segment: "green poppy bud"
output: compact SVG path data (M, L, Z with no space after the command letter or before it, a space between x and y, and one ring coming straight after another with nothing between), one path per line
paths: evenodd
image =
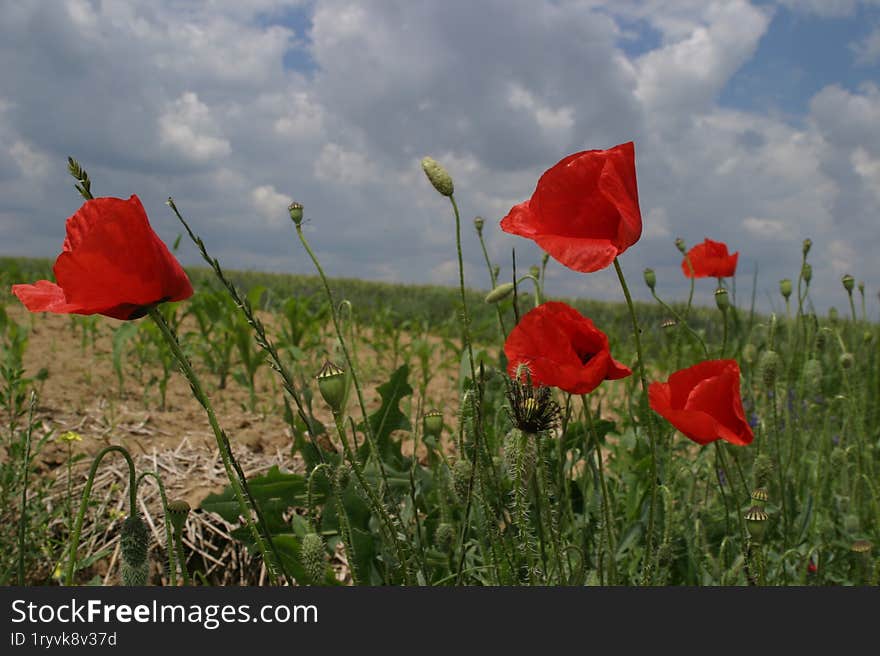
M808 238L803 240L803 246L802 251L805 258L807 254L808 254L811 248L812 244L812 240Z
M136 568L146 562L149 543L149 535L147 526L139 514L128 516L123 524L120 537L122 558L125 563L132 567Z
M752 539L756 542L761 542L766 531L769 516L760 506L753 506L746 511L744 516L747 529Z
M730 304L727 289L720 287L715 290L714 294L717 307L723 312L724 312L728 309Z
M753 343L747 343L743 348L742 353L742 357L744 362L748 364L753 364L757 356L757 349Z
M863 342L866 344L870 344L870 343L873 339L873 335L871 331L866 329L863 333Z
M808 263L804 263L801 274L803 279L805 283L810 284L812 277L812 266Z
M864 296L865 292L865 285L864 281L859 281L858 284L858 290L861 295Z
M487 294L485 298L485 303L493 304L502 301L512 294L514 289L514 284L511 282L506 282L500 284Z
M804 364L803 373L803 378L807 392L813 395L820 394L823 375L823 370L821 362L818 359L812 358Z
M493 277L494 280L497 280L500 274L500 266L498 265L494 265L492 269Z
M454 464L452 470L453 488L458 499L463 503L467 497L467 493L473 469L470 461L465 458L460 458Z
M438 439L442 433L443 425L443 414L438 410L431 410L423 417L423 429L425 437L431 437Z
M343 409L347 393L347 378L345 372L340 368L328 360L324 364L317 376L317 380L319 391L324 400L335 414L340 413Z
M325 558L325 546L322 537L316 533L312 532L307 534L302 538L301 549L301 562L309 580L313 584L319 584L324 581L326 567Z
M839 363L842 369L851 369L854 363L854 358L853 354L849 352L844 352L839 358Z
M291 219L296 226L300 226L302 222L303 218L303 205L297 202L292 202L288 207L289 214Z
M828 328L822 328L816 333L815 344L816 348L819 352L823 351L827 343L828 337L830 332Z
M792 291L792 281L787 278L780 280L779 284L780 288L780 292L784 299L788 300L791 295Z
M478 234L481 234L483 229L484 224L484 220L481 216L474 217L474 226Z
M431 183L438 192L443 195L448 197L453 195L454 191L454 185L451 177L444 167L432 158L427 156L422 159L421 163L423 170Z
M844 274L841 279L843 286L850 295L854 289L855 284L855 280L853 276L849 274Z
M646 268L644 271L644 280L649 289L653 292L655 288L656 282L656 275L654 270L650 268Z
M446 553L450 552L453 546L455 539L455 532L453 527L450 523L443 522L438 525L434 537L434 544L439 551Z
M540 268L534 265L529 268L529 275L536 279L539 279L540 275Z
M686 254L686 245L685 241L681 238L677 238L675 241L675 245L678 250L683 254Z
M765 386L771 389L775 383L781 362L780 357L777 352L768 349L762 353L758 363L758 368Z

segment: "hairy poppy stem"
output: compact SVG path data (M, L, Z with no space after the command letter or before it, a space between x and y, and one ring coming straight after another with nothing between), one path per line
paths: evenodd
M137 486L137 481L134 463L129 453L123 446L112 445L101 450L94 458L88 474L77 515L76 522L69 538L68 559L65 577L65 585L72 586L76 565L76 554L83 524L85 512L88 506L91 491L98 466L105 456L112 452L118 452L125 458L129 471L129 504L130 508L129 515L134 516L136 512Z
M137 479L137 485L138 489L143 480L148 477L152 477L157 484L162 502L165 534L165 543L168 560L170 586L176 586L176 579L175 550L172 542L168 504L165 488L161 478L155 472L147 471L140 474Z
M608 490L604 473L604 466L601 447L595 425L587 395L580 395L589 430L589 436L594 441L602 498L602 507L609 561L608 581L609 585L615 585L616 581L615 542L612 532Z
M235 458L228 437L220 427L210 402L202 387L196 374L182 350L174 333L156 306L149 309L149 315L156 324L176 359L184 376L186 377L197 400L205 409L209 422L214 433L225 470L241 513L267 568L272 583L277 583L278 577L276 567L280 569L288 583L293 583L283 568L283 563L272 545L272 558L266 540L271 544L271 538L259 507L251 495L246 478Z
M486 264L490 275L491 289L495 289L497 285L497 280L483 237L481 228L477 232L479 240ZM504 323L502 312L500 306L496 303L496 311L502 339L506 338L507 332Z
M653 414L649 409L648 414L648 432L651 450L651 486L646 549L646 560L643 575L643 579L646 585L651 585L653 581L654 537L657 490L658 485L657 476L657 456L655 426ZM639 376L645 401L648 399L648 386L645 373L645 367L640 336L640 331L632 299L617 257L615 257L614 262L615 269L625 297L633 328L638 361Z
M21 508L19 522L18 549L18 586L25 586L25 569L24 556L27 515L27 500L28 482L30 466L31 446L33 426L33 418L36 406L37 397L36 392L32 390L30 396L27 428L25 432L25 445L22 472ZM70 479L69 469L70 463L70 457L68 453L68 486ZM68 523L70 520L70 515L68 511Z

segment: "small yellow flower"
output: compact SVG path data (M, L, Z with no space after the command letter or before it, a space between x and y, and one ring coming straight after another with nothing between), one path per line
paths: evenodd
M60 435L59 439L68 443L73 442L81 442L83 439L82 435L74 431L68 431Z

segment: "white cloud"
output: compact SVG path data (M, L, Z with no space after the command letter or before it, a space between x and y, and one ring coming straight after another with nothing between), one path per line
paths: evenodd
M195 161L203 161L228 155L231 150L229 141L223 137L207 105L201 102L196 93L188 91L173 102L159 118L159 135L161 143L176 150L179 154Z
M320 136L323 131L324 121L324 110L307 92L296 92L290 96L281 116L274 122L275 132L286 137L297 138L312 138Z
M251 199L254 207L258 212L269 224L278 226L288 223L288 214L287 209L293 200L291 197L280 193L271 185L262 185L253 189L251 193Z
M861 65L870 66L880 62L880 27L876 27L862 39L851 44L850 48L854 54L856 63Z
M43 153L36 150L30 145L22 141L17 141L9 147L8 152L26 178L44 178L49 171L50 163L48 156Z
M776 239L785 236L787 231L783 222L779 220L754 217L748 217L743 220L742 226L753 236L762 239Z
M643 237L647 239L665 239L671 237L671 232L667 210L661 207L652 207L646 212L643 211Z
M319 180L341 186L350 185L359 186L376 179L375 164L369 161L366 155L360 152L346 149L335 143L329 143L323 147L314 166L315 177Z
M524 109L530 114L541 129L549 133L561 133L566 134L574 127L574 110L572 106L567 106L554 109L544 104L535 98L533 94L520 85L513 83L510 88L508 99L510 106L515 109Z

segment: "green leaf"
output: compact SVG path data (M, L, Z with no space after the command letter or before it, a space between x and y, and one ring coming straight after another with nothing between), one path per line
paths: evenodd
M381 407L368 418L379 451L379 455L383 461L402 464L403 460L399 443L395 444L390 439L391 433L395 430L411 430L411 425L407 417L400 410L399 405L403 398L412 394L413 390L407 380L409 372L409 366L404 364L393 373L390 380L377 388L382 400ZM369 444L364 444L360 449L366 452L369 448ZM363 422L358 429L364 430Z

